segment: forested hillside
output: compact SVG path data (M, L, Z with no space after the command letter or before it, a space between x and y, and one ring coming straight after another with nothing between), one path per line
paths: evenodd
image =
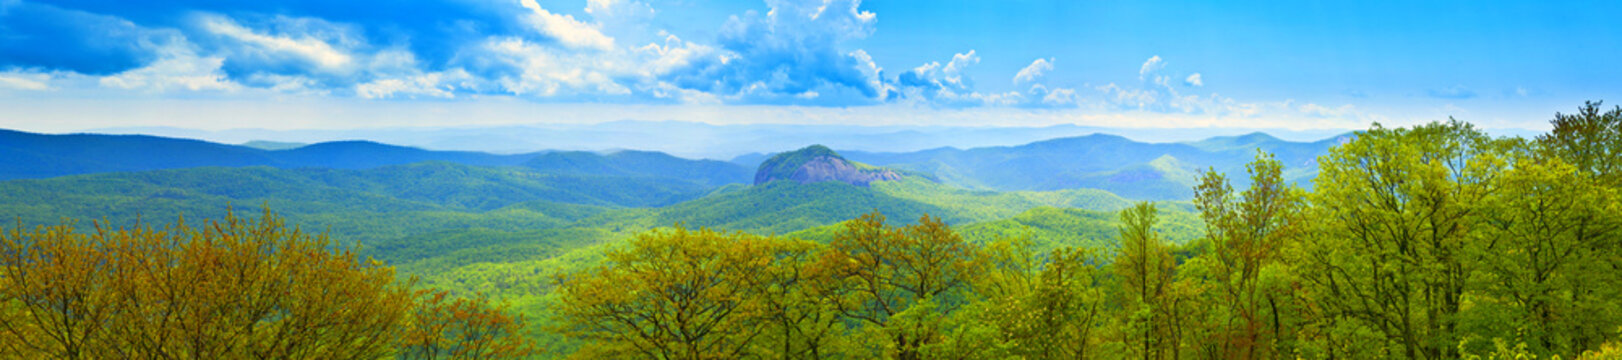
M1493 138L1458 120L1390 130L1377 125L1320 159L1319 185L1310 191L1284 180L1284 162L1262 151L1246 167L1247 185L1235 188L1227 175L1212 171L1199 175L1194 204L1203 230L1193 242L1170 242L1157 207L1144 202L1120 212L1116 223L1095 212L1039 209L1007 221L955 227L925 215L914 225L894 226L878 211L831 228L823 241L679 228L647 233L603 252L600 265L555 277L555 300L548 306L556 331L580 343L578 349L553 345L575 358L1037 358L1202 358L1611 359L1622 355L1622 188L1622 108L1602 113L1592 104L1575 115L1559 115L1552 132L1536 139ZM1101 226L1113 227L1119 236L1106 243L1054 246L1037 243L1043 233L1074 232L1102 238ZM1009 228L1026 223L1026 231L996 231L989 237L970 235L977 230Z
M14 180L0 183L0 213L15 219L0 229L0 348L24 358L146 358L168 353L287 357L435 358L472 348L494 357L585 358L1247 358L1601 358L1622 355L1622 157L1622 107L1605 113L1592 103L1577 114L1557 116L1551 132L1534 139L1492 137L1459 120L1402 128L1375 127L1336 140L1307 172L1267 149L1301 156L1320 144L1281 144L1258 134L1165 147L1246 155L1237 170L1196 171L1171 155L1132 150L1161 173L1187 177L1189 201L1137 202L1104 190L1003 191L966 189L920 169L898 170L851 162L835 170L893 174L867 183L847 182L849 176L795 177L802 167L828 165L845 155L820 146L781 156L785 160L754 172L789 176L742 185L734 164L679 159L652 153L556 153L504 168L434 161L366 168L203 167ZM227 329L327 328L301 322L341 313L354 322L298 336ZM214 336L222 346L208 347L141 334ZM247 221L226 213L227 203L240 209L264 207L279 213ZM277 287L216 287L215 284L326 284L280 292L259 292ZM258 306L281 310L201 318L188 311L219 312ZM1032 145L1019 153L1092 141L1084 139ZM1311 172L1313 187L1292 177ZM176 290L201 293L175 301ZM338 290L344 299L311 295ZM171 325L217 318L226 322Z

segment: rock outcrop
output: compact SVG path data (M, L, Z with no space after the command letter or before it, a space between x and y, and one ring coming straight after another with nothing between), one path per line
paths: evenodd
M813 145L796 151L777 154L762 163L756 173L754 184L758 185L779 180L791 180L802 184L829 181L836 181L864 187L875 181L899 180L903 176L896 171L850 162L825 146Z

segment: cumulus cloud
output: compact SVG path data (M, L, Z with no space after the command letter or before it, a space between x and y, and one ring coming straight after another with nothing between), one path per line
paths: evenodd
M1071 107L1080 104L1082 100L1081 95L1071 88L1054 88L1050 89L1046 86L1041 84L1035 84L1027 91L1030 99L1034 99L1039 103L1024 104L1028 107Z
M1029 65L1018 71L1012 80L1016 84L1032 82L1043 76L1049 71L1053 71L1053 60L1050 58L1046 59L1038 58Z
M1165 62L1157 55L1150 58L1141 65L1139 72L1139 80L1145 80L1149 74L1153 73L1162 69L1166 66Z
M502 38L493 40L485 44L489 54L517 69L518 73L513 76L502 77L496 80L506 91L519 95L558 96L565 90L572 92L588 92L623 95L630 92L628 88L616 82L607 74L606 69L584 66L580 63L581 59L520 38Z
M534 0L521 0L521 6L531 12L526 19L534 29L554 38L560 43L573 48L608 50L614 48L614 39L602 33L595 25L577 20L571 15L555 14L543 8ZM605 9L609 9L604 5L600 4Z
M859 9L860 0L830 0L817 2L780 0L767 0L769 11L764 14L752 11L729 19L721 29L717 40L718 48L715 54L693 60L689 66L675 70L660 78L678 87L712 93L735 102L760 103L860 104L881 101L888 95L875 66L861 49L846 50L845 42L871 35L877 20L875 13ZM810 99L805 96L809 90L820 95Z
M337 49L326 41L308 36L279 36L260 33L247 28L224 16L210 15L202 18L200 26L207 31L245 44L257 51L269 53L273 56L285 54L297 57L309 62L318 68L329 71L339 71L348 67L354 60L352 55Z
M898 78L898 82L902 87L921 89L928 92L941 92L950 93L969 90L970 83L964 77L963 70L972 64L977 64L980 59L972 49L965 53L957 53L944 65L937 61L923 64L901 74Z
M974 90L973 80L966 75L965 69L980 62L980 58L974 49L967 52L954 54L951 59L944 64L937 61L927 63L901 73L895 80L895 88L898 92L898 99L905 102L924 105L957 107L970 106L1012 106L1025 104L1029 101L1025 94L1015 91L996 93L986 93Z
M642 0L589 0L574 16L545 8L536 0L469 2L462 0L421 0L409 12L367 11L400 4L383 0L354 0L339 8L323 2L163 2L145 5L116 2L73 2L45 5L27 1L0 0L0 79L0 88L16 91L91 89L96 91L167 92L206 92L354 97L361 99L514 97L545 102L732 104L783 104L839 107L857 105L939 108L1007 107L1098 110L1203 116L1249 117L1282 114L1314 119L1358 116L1357 108L1287 102L1251 103L1204 92L1202 74L1175 70L1158 54L1138 66L1138 83L1068 84L1054 82L1054 58L1038 58L1014 73L993 75L993 79L1012 79L1013 91L979 89L971 75L984 73L975 67L986 54L969 48L944 58L888 71L873 54L855 45L875 32L879 15L862 9L860 0L765 0L766 11L736 14L719 26L713 38L685 38L660 27L662 14Z
M668 73L672 70L689 66L698 59L709 56L715 51L712 47L685 41L673 34L663 33L664 37L662 43L650 43L634 50L643 60L639 70L642 76L650 77Z

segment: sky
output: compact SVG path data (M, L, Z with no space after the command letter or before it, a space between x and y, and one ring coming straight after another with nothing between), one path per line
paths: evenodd
M1359 129L1375 122L1397 127L1455 117L1487 128L1544 129L1555 112L1570 112L1590 99L1622 103L1622 26L1613 20L1622 3L1611 1L1184 1L614 0L293 0L59 1L0 0L0 128L56 133L116 127L315 129L478 126L647 120L695 121L716 124L806 124L953 126L1042 126L1058 124L1145 128Z

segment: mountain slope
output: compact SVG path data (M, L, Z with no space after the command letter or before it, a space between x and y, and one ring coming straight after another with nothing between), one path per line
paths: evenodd
M56 135L37 134L0 129L0 179L38 178L83 173L144 170L204 166L240 166L267 165L277 163L267 151L237 146L212 143L195 140L165 138L136 135L90 135L86 134Z
M542 174L516 168L481 167L439 162L431 162L360 170L324 169L280 169L268 167L211 167L83 175L0 182L0 213L31 224L53 224L66 217L82 218L89 215L104 216L114 227L132 224L139 218L169 221L178 216L219 218L228 205L250 210L265 205L314 230L330 230L348 240L374 241L430 231L476 227L512 230L560 227L612 208L662 206L703 196L709 189L695 184L643 178Z
M1286 179L1304 185L1316 171L1316 157L1326 153L1328 149L1344 140L1344 136L1308 143L1288 142L1260 133L1233 137L1218 137L1192 143L1141 143L1118 136L1100 134L1043 141L1018 146L963 149L943 148L907 153L874 153L854 151L844 152L849 159L881 166L933 174L945 183L968 188L1006 191L1087 188L1103 189L1129 198L1152 200L1185 200L1192 196L1191 188L1198 174L1209 168L1225 173L1239 186L1247 184L1244 166L1254 159L1257 150L1270 152L1286 165Z

